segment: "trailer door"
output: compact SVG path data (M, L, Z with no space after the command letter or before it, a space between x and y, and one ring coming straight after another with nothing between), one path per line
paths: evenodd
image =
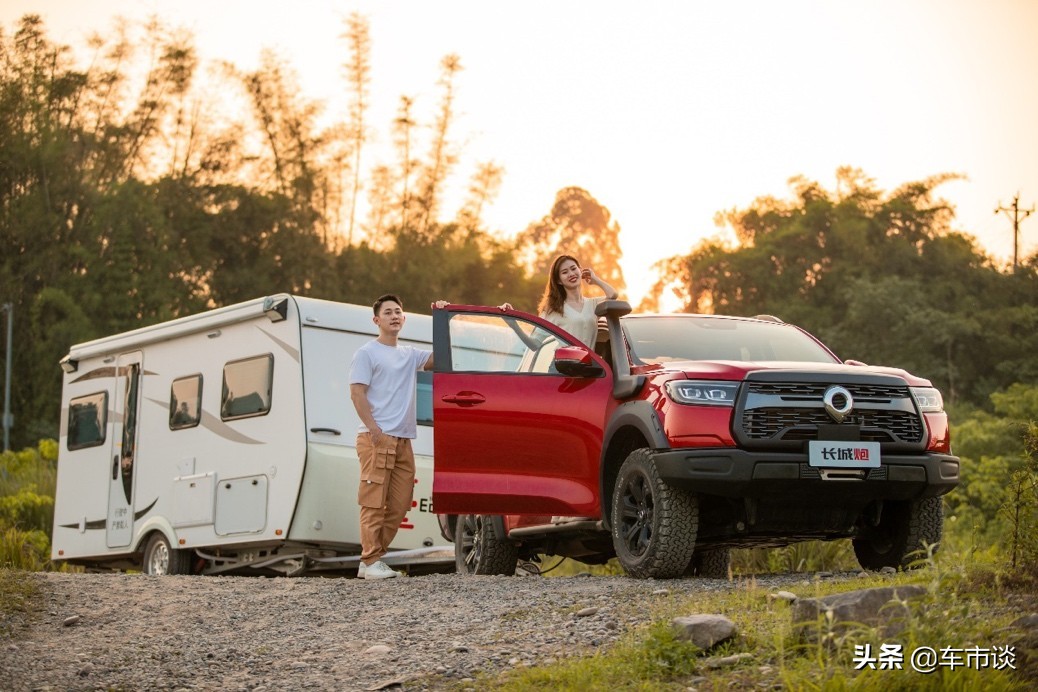
M114 402L110 443L111 466L109 476L109 495L106 537L108 547L112 548L128 546L132 537L133 525L133 505L134 471L137 449L137 439L142 360L142 353L136 352L119 356L116 364Z

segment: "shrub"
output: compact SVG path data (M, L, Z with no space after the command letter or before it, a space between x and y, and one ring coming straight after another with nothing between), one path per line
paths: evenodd
M0 568L9 568L31 570L54 569L50 559L50 533L53 521L58 443L52 440L42 440L36 449L28 448L17 452L11 451L0 453Z
M50 544L47 534L38 530L25 531L12 527L0 530L0 569L15 569L37 571L51 568L52 564L49 558Z
M778 548L754 548L734 550L732 554L732 569L735 574L759 574L797 572L844 571L860 569L848 539L837 541L805 541Z
M0 496L12 495L24 488L33 487L37 493L53 496L56 488L57 462L57 443L52 440L42 440L36 449L28 448L18 452L10 451L0 453Z
M15 527L25 530L34 530L49 533L53 524L54 500L53 496L42 496L36 493L34 488L26 488L13 495L4 496L0 497L0 527Z

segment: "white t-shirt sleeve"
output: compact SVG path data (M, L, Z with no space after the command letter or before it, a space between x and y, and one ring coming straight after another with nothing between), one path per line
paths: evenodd
M417 349L413 349L414 368L417 372L423 370L427 361L432 354L432 351Z
M362 348L356 352L350 366L349 377L349 384L361 384L370 386L372 380L373 368L371 360L367 350Z

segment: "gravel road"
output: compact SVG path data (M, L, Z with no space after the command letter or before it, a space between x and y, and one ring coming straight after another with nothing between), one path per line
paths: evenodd
M7 690L311 690L445 689L479 674L585 654L613 644L621 635L650 621L654 604L670 598L703 592L745 588L738 582L698 579L658 581L613 577L464 577L457 575L431 575L374 582L349 578L152 577L135 574L90 574L36 573L46 603L40 612L26 622L14 623L13 637L0 644L0 688ZM791 588L806 578L801 574L756 579L759 589Z

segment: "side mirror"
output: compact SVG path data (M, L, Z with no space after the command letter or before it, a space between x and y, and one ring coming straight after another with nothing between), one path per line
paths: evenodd
M554 364L557 371L562 374L571 377L598 377L604 375L604 369L594 361L590 352L586 348L579 346L558 347L554 355Z

